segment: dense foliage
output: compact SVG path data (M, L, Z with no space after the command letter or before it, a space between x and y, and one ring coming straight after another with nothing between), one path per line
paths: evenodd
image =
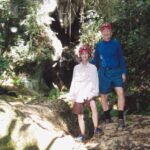
M150 31L149 27L150 25L150 0L112 0L114 1L108 0L83 0L83 5L81 11L80 17L81 21L80 42L86 42L92 45L94 50L95 43L101 39L101 36L99 32L99 26L104 22L112 22L114 28L113 32L114 32L113 36L121 41L122 44L128 71L128 88L130 91L137 92L144 90L149 91L148 87L150 86L149 70L150 50L150 35L149 37ZM51 55L53 52L53 48L50 42L44 32L42 26L39 26L36 19L37 15L37 10L41 2L37 0L32 2L28 0L24 1L18 0L14 0L10 2L9 0L0 0L0 53L1 51L0 64L1 68L0 73L2 74L6 69L9 70L13 69L17 66L22 66L27 63L32 62L36 62L40 63L46 59L51 59ZM72 4L70 8L74 9ZM10 67L9 62L11 62L11 66ZM14 65L12 66L12 61ZM71 3L67 3L68 5Z
M150 54L150 28L149 30L150 22L150 8L149 1L137 0L120 1L118 0L112 1L108 0L106 1L100 0L94 1L88 0L88 4L85 8L85 16L86 14L85 20L82 26L82 30L81 41L89 43L94 47L96 42L101 39L101 35L98 34L99 30L99 26L104 22L112 22L113 26L114 37L121 41L126 61L128 72L128 86L130 90L138 91L141 90L149 90L148 88L150 85L150 80L149 76L150 72L149 66Z
M1 55L0 60L0 65L1 69L0 72L1 82L2 84L4 79L12 78L14 83L18 85L18 84L20 80L17 76L17 71L22 69L21 73L22 72L26 74L31 73L35 71L33 64L40 64L45 60L50 59L53 52L52 48L51 43L45 34L43 30L43 27L39 25L37 21L37 17L39 17L37 11L39 7L40 2L38 1L32 1L34 2L27 0L23 1L19 0L11 0L13 1L5 0L0 0L0 51ZM30 68L29 64L31 64Z

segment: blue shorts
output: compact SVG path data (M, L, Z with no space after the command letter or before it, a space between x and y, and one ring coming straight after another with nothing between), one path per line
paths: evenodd
M110 92L113 87L123 87L123 82L121 69L117 68L118 69L108 69L102 68L104 69L99 69L98 76L99 74L99 89L101 94L106 94Z

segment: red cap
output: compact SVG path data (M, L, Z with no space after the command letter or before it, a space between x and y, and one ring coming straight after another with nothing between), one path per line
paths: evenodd
M109 23L105 23L101 25L100 30L101 31L103 31L105 29L110 29L111 30L112 29L112 25Z
M90 56L91 54L91 46L87 44L82 45L79 49L79 52L80 56L83 52L87 52Z

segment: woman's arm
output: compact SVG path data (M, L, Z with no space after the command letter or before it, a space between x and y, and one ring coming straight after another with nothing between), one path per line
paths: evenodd
M92 87L90 92L88 96L88 100L93 99L91 98L95 97L99 95L99 85L98 74L97 69L95 66L91 73L91 77Z
M71 84L69 91L68 96L69 99L74 100L75 98L75 81L76 83L75 79L76 69L76 65L73 70L73 72Z

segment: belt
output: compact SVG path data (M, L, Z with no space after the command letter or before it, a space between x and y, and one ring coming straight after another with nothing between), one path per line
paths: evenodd
M119 67L103 67L101 68L100 69L108 70L119 69Z

